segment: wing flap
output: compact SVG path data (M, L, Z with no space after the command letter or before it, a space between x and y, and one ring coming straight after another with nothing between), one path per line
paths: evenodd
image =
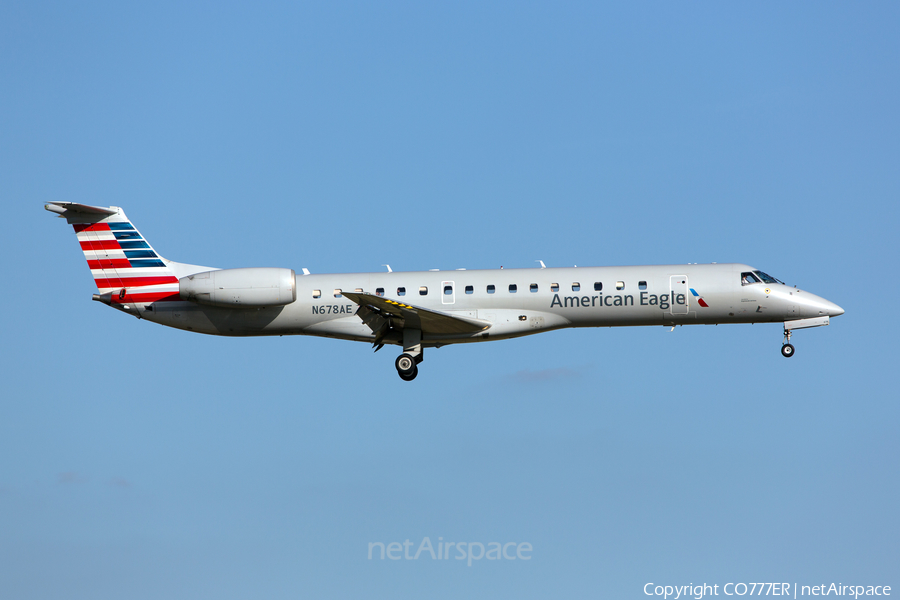
M491 322L467 317L463 317L407 304L366 293L359 293L343 292L343 296L349 299L360 306L357 315L377 333L386 317L392 317L404 320L404 328L420 329L423 333L444 335L449 334L461 334L476 333L486 330L491 326Z

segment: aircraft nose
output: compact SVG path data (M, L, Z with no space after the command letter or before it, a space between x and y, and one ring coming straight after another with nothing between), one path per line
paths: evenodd
M826 316L833 317L844 314L844 309L829 300L808 292L799 291L795 291L793 295L793 299L800 311L800 316L807 318L822 317Z
M800 306L801 312L804 317L812 317L827 316L832 317L844 314L844 310L836 304L821 297L806 293L798 303Z
M832 302L826 300L827 304L827 312L830 317L840 316L845 312L843 308Z

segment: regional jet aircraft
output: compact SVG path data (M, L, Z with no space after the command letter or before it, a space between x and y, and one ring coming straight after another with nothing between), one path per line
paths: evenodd
M251 268L219 269L179 263L162 258L118 207L107 208L53 201L44 206L72 224L99 291L92 298L138 318L189 331L226 336L312 335L372 343L376 351L388 343L403 348L394 365L403 381L416 378L425 347L506 339L569 327L592 327L783 322L784 339L781 351L786 358L793 355L792 330L828 325L830 317L842 315L843 309L828 300L787 285L764 272L744 264L703 264L608 267L505 269L373 273L316 274L284 268Z

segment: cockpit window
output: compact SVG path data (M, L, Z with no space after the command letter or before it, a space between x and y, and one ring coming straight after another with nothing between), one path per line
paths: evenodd
M759 278L755 274L751 272L743 272L741 275L741 281L742 285L748 285L761 282Z
M780 283L778 284L783 284L783 282L761 271L758 270L753 273L760 278L763 282L771 284Z

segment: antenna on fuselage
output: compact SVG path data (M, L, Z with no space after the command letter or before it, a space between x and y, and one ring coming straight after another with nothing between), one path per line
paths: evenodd
M306 268L302 268L302 271L303 275L309 275L310 273L310 271Z
M536 260L536 262L539 262L541 266L542 269L545 269L546 267L546 266L542 260Z
M385 264L381 265L386 267L388 272L391 273L392 273L392 270L389 264Z

